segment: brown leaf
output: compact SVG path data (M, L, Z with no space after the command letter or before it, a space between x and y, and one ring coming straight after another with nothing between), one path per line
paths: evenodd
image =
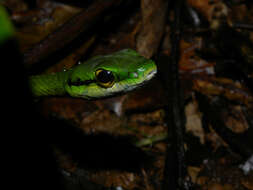
M200 79L196 79L193 81L194 85L193 84L193 89L202 93L209 96L222 96L226 98L231 101L236 101L236 102L244 104L250 107L252 106L253 101L253 97L249 91L249 90L245 88L239 83L235 83L233 80L225 78L218 78L211 77L204 79L205 78Z
M165 24L167 13L167 9L168 1L166 0L143 0L141 1L142 21L142 30L137 38L137 51L142 55L148 58L152 57L152 55L156 52L165 29Z

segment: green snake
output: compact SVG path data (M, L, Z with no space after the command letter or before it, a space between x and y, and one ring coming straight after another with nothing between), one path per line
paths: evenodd
M36 97L47 96L61 96L68 95L72 97L88 99L96 99L113 96L117 94L125 93L141 86L155 76L157 69L155 63L151 60L145 58L132 49L126 49L107 55L94 57L83 63L77 65L68 70L51 74L46 74L31 76L29 79L29 83L32 94Z
M126 49L107 55L94 57L87 61L81 64L79 64L66 71L58 72L51 74L43 74L29 77L29 84L31 92L34 97L49 96L56 96L69 95L73 97L88 99L96 99L116 95L116 94L128 92L141 86L152 78L155 74L157 70L155 64L152 60L144 58L135 51L130 49ZM8 15L4 8L0 4L0 46L9 40L14 37L14 28L8 17Z

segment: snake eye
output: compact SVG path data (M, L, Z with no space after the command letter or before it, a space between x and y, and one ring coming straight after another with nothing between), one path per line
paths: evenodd
M113 86L115 79L113 73L110 71L102 69L98 69L95 73L97 81L99 85L105 88L109 88L109 87Z

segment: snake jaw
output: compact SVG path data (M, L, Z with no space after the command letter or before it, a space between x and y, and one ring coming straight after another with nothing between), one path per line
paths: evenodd
M148 81L154 77L156 75L157 71L156 69L152 70L148 73L148 74L145 80Z

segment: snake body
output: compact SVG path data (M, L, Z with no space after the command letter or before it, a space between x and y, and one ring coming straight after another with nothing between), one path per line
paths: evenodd
M155 74L157 70L155 63L152 60L144 58L135 51L131 49L126 49L107 55L94 57L87 61L81 64L79 64L66 71L58 72L51 74L46 74L31 76L29 80L30 88L32 93L35 97L46 96L58 96L69 95L73 97L88 99L96 99L115 95L115 94L128 92L141 86L152 78Z

